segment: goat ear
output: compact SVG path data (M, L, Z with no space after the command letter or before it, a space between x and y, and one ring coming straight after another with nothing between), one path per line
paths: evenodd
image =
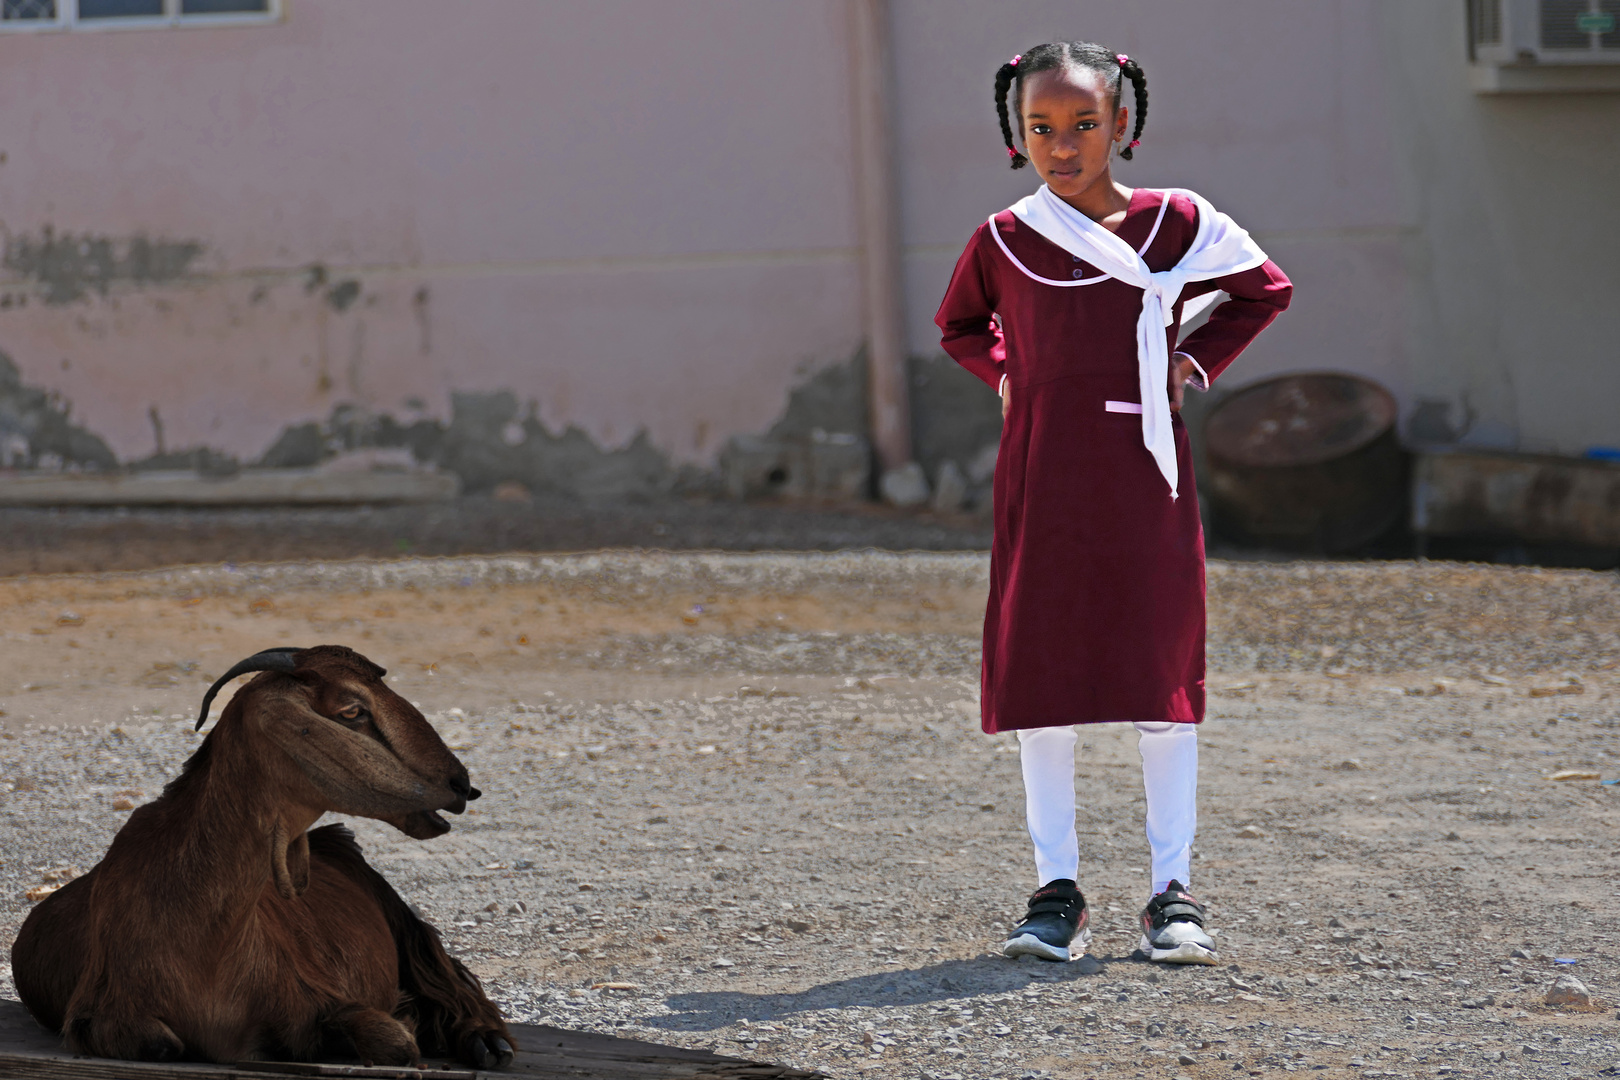
M299 647L278 647L259 652L237 663L215 681L204 696L196 729L200 731L207 718L211 704L220 689L231 680L243 674L261 671L272 671L291 672L296 668L296 655L304 650Z

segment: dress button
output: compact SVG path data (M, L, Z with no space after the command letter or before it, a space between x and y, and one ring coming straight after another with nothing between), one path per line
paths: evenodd
M1075 279L1080 279L1083 275L1083 270L1077 268L1072 271L1072 277Z

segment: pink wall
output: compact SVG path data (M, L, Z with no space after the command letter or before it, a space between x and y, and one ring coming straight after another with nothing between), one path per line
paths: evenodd
M281 26L0 35L0 226L12 241L59 233L197 241L204 249L183 282L114 285L106 297L46 306L33 282L0 278L0 344L31 382L72 400L75 418L132 460L155 449L148 408L158 408L171 449L203 443L251 461L285 428L347 403L403 416L445 417L451 391L512 390L554 430L576 423L605 446L624 445L641 428L673 460L710 463L729 435L766 429L810 370L849 358L861 339L845 0L594 0L589 5L505 0L290 0ZM1118 169L1127 184L1195 186L1251 229L1297 283L1295 306L1230 373L1235 382L1296 368L1341 368L1376 376L1402 396L1469 393L1532 444L1579 449L1614 427L1583 387L1582 357L1612 354L1614 308L1589 303L1619 285L1611 260L1577 242L1620 226L1597 194L1620 167L1613 138L1620 94L1490 103L1468 91L1460 12L1380 0L1136 0L893 0L897 137L911 349L937 350L931 318L957 253L977 223L1032 188L1032 174L1008 171L991 102L991 72L1012 53L1057 35L1095 38L1137 56L1148 72L1152 106L1139 159ZM312 264L363 289L344 312L307 287ZM1573 360L1551 374L1535 353L1544 338ZM1572 253L1573 294L1544 271Z
M74 401L74 416L128 458L153 451L148 406L159 407L171 447L203 443L252 459L289 423L323 416L340 401L396 412L413 396L442 417L450 390L508 389L537 400L548 424L579 423L605 444L625 443L640 426L678 458L711 459L725 433L768 426L804 366L847 358L858 343L842 3L729 2L548 4L498 0L451 6L421 0L295 0L283 26L0 35L0 180L0 222L12 237L42 230L200 241L200 280L162 288L117 287L105 301L0 310L0 343L29 379ZM363 300L341 315L305 288L305 266L363 282Z

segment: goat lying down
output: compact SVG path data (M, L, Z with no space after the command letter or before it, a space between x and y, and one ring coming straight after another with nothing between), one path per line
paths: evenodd
M26 919L11 953L15 984L28 1011L78 1053L120 1059L230 1061L299 1058L349 1051L370 1064L414 1065L424 1049L483 1069L511 1062L511 1033L476 979L368 863L343 825L309 828L326 811L386 821L413 838L430 839L450 830L439 810L460 814L478 794L464 768L418 711L383 683L384 669L346 647L264 651L234 666L205 695L199 729L219 688L238 674L261 672L228 703L219 722L159 798L133 812L98 865L44 900Z

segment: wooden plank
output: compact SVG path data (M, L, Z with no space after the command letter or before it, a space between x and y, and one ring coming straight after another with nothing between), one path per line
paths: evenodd
M181 1063L161 1064L72 1057L62 1046L60 1038L39 1027L17 1001L0 1000L0 1077L18 1080L288 1080L289 1076L402 1080L739 1080L813 1080L821 1074L716 1055L708 1052L541 1025L512 1025L513 1036L522 1049L509 1069L498 1071L474 1071L453 1063L430 1061L418 1069L367 1067L351 1063L246 1062L235 1065Z

